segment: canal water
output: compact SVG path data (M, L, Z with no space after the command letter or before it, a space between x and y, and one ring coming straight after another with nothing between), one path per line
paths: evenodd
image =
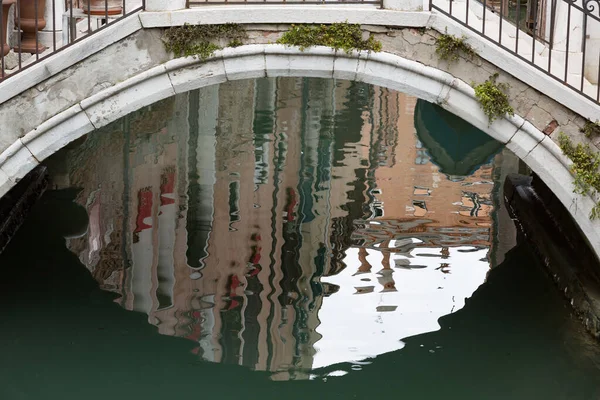
M347 81L294 78L239 81L200 89L156 103L86 136L46 161L53 188L46 193L1 257L0 306L3 323L0 339L0 399L150 399L173 398L349 399L398 398L421 399L600 399L600 348L581 328L531 248L524 242L504 208L501 190L505 175L528 171L515 155L472 126L432 104L383 88Z

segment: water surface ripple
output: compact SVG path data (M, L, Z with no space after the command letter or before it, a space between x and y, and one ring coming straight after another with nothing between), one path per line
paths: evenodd
M294 78L266 79L221 84L182 94L147 107L87 136L47 161L54 190L47 193L1 260L6 276L2 284L4 325L0 349L5 356L0 381L2 398L158 398L169 395L268 398L368 398L391 395L412 398L509 398L588 399L600 397L599 348L583 333L530 249L519 238L502 202L501 185L506 174L524 170L515 155L473 127L436 106L404 94L366 84L335 80ZM283 387L273 381L294 381Z

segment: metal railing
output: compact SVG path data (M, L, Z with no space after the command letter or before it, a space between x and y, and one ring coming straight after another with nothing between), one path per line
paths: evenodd
M0 0L0 81L7 79L20 73L41 61L79 42L89 36L97 33L126 17L145 8L145 0Z
M430 9L440 12L542 72L596 103L600 103L600 27L600 0L430 0Z
M309 5L313 4L324 5L332 5L349 4L353 5L362 4L368 4L382 6L382 0L187 0L187 7L196 7L209 5L213 6L218 5L245 5L243 4L258 5L262 4L271 5Z

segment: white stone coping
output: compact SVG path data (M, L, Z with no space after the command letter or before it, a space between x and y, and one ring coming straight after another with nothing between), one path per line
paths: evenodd
M330 24L336 22L344 22L383 26L422 27L426 26L431 13L421 11L396 11L382 9L375 5L345 4L301 5L293 4L287 5L251 4L243 5L231 5L205 6L181 10L165 12L144 12L139 15L143 28L151 28L175 26L180 26L186 23L191 24L221 24L225 23L254 24L286 24L317 23Z
M15 142L0 155L0 197L39 163L72 141L133 111L175 94L226 81L271 76L327 77L356 80L397 90L438 104L482 130L511 149L537 173L567 208L588 239L596 254L600 255L600 221L591 221L588 216L595 203L591 197L574 194L568 160L553 141L520 116L508 117L496 121L490 126L474 95L474 90L466 83L443 71L388 53L353 52L348 54L325 47L315 47L302 51L295 47L272 44L268 45L247 45L216 52L206 63L191 57L174 59L91 96L47 121Z

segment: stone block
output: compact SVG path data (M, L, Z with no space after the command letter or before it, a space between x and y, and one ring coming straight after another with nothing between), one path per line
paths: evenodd
M42 124L37 128L23 137L22 142L28 148L31 153L38 161L42 161L61 149L73 141L94 130L94 127L85 113L79 104L78 104L61 113Z
M228 80L236 80L266 77L265 64L265 45L246 45L239 47L231 48L226 48L221 51L226 75Z
M278 45L269 45L265 47L265 60L266 76L271 77L288 76L290 67L290 61L291 47L276 44Z
M17 140L0 155L0 168L8 177L12 181L16 183L21 179L29 172L36 167L39 163L32 155L28 149L24 146L21 140Z
M544 139L545 135L537 129L529 122L525 121L523 125L505 145L509 149L522 160Z
M318 46L316 47L312 47L310 53L303 52L298 49L289 56L289 76L302 77L332 78L336 51L328 47Z
M140 74L122 84L114 86L86 99L80 103L82 107L88 115L95 128L99 128L127 115L140 108L154 103L175 94L173 87L167 73L164 65L163 65Z
M218 57L204 62L200 60L188 58L184 59L178 59L167 62L165 66L174 89L175 93L182 93L186 92L210 85L222 83L227 81L224 63L222 58Z
M356 58L356 51L348 55L342 52L338 52L335 57L333 69L333 78L339 79L350 80L355 80L357 72L358 64L358 58Z
M388 63L383 63L376 59L368 58L365 62L360 62L357 69L356 80L359 81L408 93L410 86L406 83L410 78L406 71L400 69L396 66Z
M4 196L15 184L12 180L10 180L8 176L5 172L0 169L0 198Z

